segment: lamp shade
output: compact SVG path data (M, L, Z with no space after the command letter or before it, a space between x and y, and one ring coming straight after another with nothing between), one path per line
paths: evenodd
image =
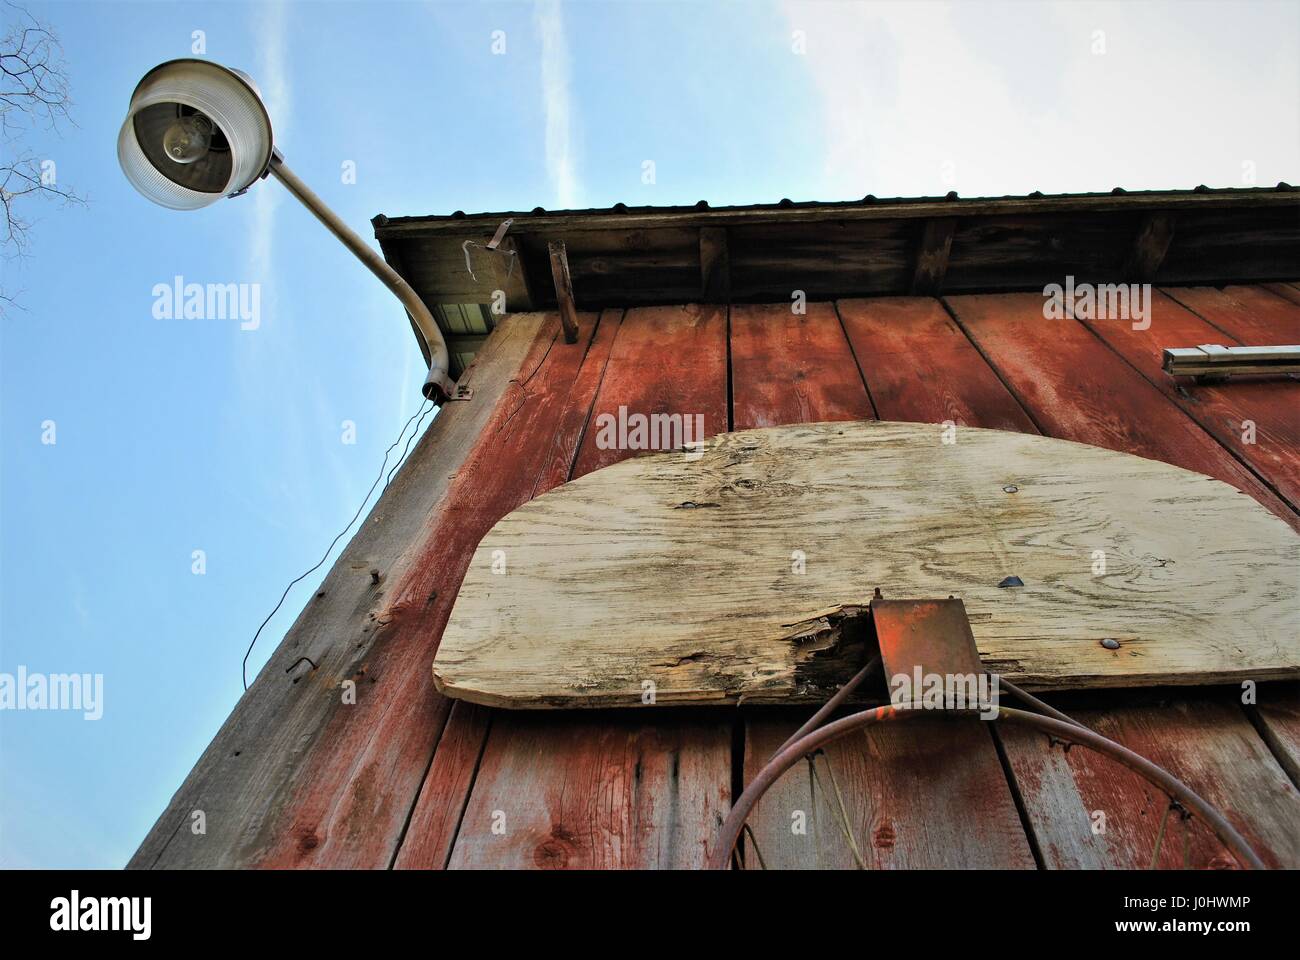
M208 61L184 58L159 65L144 76L132 95L129 111L118 137L118 160L127 178L145 197L171 209L197 209L245 189L266 172L272 156L273 138L269 115L253 82L242 73Z

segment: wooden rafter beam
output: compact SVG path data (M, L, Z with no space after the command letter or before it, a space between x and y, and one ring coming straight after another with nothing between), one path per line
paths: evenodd
M1152 282L1165 257L1174 234L1174 222L1172 216L1166 213L1153 213L1144 217L1122 271L1124 276L1136 282Z
M731 290L730 275L730 263L726 227L704 227L699 230L699 242L701 285L701 294L705 303L729 303Z
M955 217L928 219L924 226L916 257L911 288L912 295L936 296L941 292L948 265L951 245L956 223Z
M569 344L576 343L578 330L576 309L565 243L561 239L548 242L548 248L553 279L565 342Z

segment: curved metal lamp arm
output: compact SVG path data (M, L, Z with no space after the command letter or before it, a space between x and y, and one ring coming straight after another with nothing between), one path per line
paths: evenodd
M268 172L283 184L328 229L397 296L414 321L426 344L430 357L430 369L422 390L425 397L440 405L455 393L455 382L449 378L449 353L444 339L431 313L410 285L328 207L312 190L289 169L277 153L272 158Z

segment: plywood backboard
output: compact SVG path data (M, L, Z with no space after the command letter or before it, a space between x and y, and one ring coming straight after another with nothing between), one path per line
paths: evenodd
M962 597L986 668L1037 689L1215 682L1300 675L1300 536L1245 494L1220 481L1156 461L1046 437L942 425L864 422L799 425L728 433L709 441L704 453L667 453L627 460L555 489L502 518L479 544L433 663L435 683L447 695L492 705L522 708L635 706L646 702L708 704L822 699L863 661L866 639L858 617L877 587L890 598ZM1013 576L1024 586L999 586Z

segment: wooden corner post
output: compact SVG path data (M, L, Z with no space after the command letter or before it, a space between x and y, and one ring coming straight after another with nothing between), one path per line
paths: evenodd
M565 244L561 239L548 242L548 248L557 302L566 343L571 344L576 343L578 331L576 310Z

